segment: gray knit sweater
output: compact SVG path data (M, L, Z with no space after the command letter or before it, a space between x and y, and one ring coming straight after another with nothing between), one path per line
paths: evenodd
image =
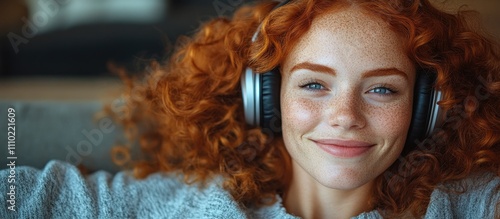
M242 209L220 185L220 180L215 180L204 187L184 184L173 175L157 173L151 175L143 180L137 180L126 172L121 172L113 176L105 172L98 172L85 177L72 165L57 161L50 161L42 171L28 167L16 167L14 177L9 177L12 171L8 169L0 170L1 181L0 190L2 197L0 201L0 218L225 218L297 218L287 213L278 196L278 202L273 205L256 209ZM434 191L425 218L494 218L494 209L500 198L498 190L500 179L492 174L482 174L462 181L468 189L466 193L459 194L445 191L449 188L454 188L458 184L450 184ZM361 214L354 218L382 218L376 211ZM15 183L10 180L15 178Z

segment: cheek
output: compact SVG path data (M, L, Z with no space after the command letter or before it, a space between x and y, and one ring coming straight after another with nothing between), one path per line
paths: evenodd
M299 132L309 130L315 125L320 115L320 107L317 103L315 104L312 100L303 98L299 98L291 94L283 94L281 100L282 121L284 134L291 131L294 132ZM302 133L295 133L300 135Z
M393 105L389 107L379 108L377 110L371 111L373 115L369 115L372 121L373 127L379 135L386 136L391 139L394 140L405 141L407 133L410 125L412 108L411 104L411 100L402 103Z

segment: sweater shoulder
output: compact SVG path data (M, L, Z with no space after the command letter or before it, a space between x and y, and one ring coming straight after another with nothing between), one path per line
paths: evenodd
M427 211L426 218L493 218L500 213L500 177L493 173L487 172L480 173L476 173L464 179L442 184L435 189L431 195L431 199Z
M128 171L123 171L114 175L101 171L85 176L73 165L59 161L51 161L41 170L29 167L19 167L15 170L16 180L16 195L15 212L0 212L1 218L14 218L21 216L28 218L39 216L47 218L73 218L77 217L92 218L124 218L137 217L160 218L204 218L208 217L215 218L227 217L232 218L244 218L245 214L227 191L223 189L217 180L213 180L202 186L198 183L187 184L183 182L182 176L171 173L154 173L143 179L137 179ZM8 169L0 171L0 176L4 178L10 174ZM3 192L8 188L6 184L1 184L0 188ZM6 206L5 200L1 200L2 204Z

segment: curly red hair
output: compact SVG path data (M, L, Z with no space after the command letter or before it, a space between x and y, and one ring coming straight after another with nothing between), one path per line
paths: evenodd
M372 14L383 19L404 38L408 57L419 67L432 70L437 73L437 86L443 93L444 99L440 104L448 113L444 124L439 130L419 144L408 155L401 157L378 179L373 201L375 207L391 217L410 213L414 216L421 216L425 213L432 191L438 184L464 178L476 171L490 171L500 175L500 62L498 45L480 33L469 19L471 12L464 11L454 15L438 11L426 0L374 0L333 1L329 0L296 0L274 10L275 3L266 2L240 8L231 19L217 18L202 25L193 37L180 39L177 50L165 64L152 64L151 72L143 84L126 80L129 86L126 113L120 119L128 130L140 138L139 144L144 156L133 163L136 176L141 178L158 171L177 171L182 173L186 182L204 182L214 176L223 175L225 180L225 187L241 205L255 205L264 204L266 200L275 200L276 195L284 191L289 183L291 170L290 158L279 136L264 135L261 130L249 127L245 123L242 106L240 76L247 66L262 72L278 67L298 39L307 31L315 17L331 9L341 7L359 7ZM259 36L253 44L250 39L261 23ZM130 150L117 147L113 155L125 154Z

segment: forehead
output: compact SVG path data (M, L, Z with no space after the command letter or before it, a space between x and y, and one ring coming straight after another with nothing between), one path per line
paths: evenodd
M372 67L385 67L392 62L403 66L392 66L397 67L406 68L412 65L407 57L403 47L403 42L402 38L390 28L390 26L381 19L355 6L348 6L342 8L329 11L315 18L312 23L310 28L298 41L286 58L284 68L288 64L307 61L312 62L331 62L333 56L337 62L339 58L349 61L357 59L368 59L373 65L384 65Z
M394 45L392 44L402 45L402 38L397 33L392 30L388 24L374 14L367 11L366 10L354 5L355 6L346 6L338 8L335 8L320 15L314 20L308 33L312 34L324 32L336 33L335 36L338 37L346 42L363 42L367 40L376 40L380 43ZM387 39L385 40L378 40L379 39Z

